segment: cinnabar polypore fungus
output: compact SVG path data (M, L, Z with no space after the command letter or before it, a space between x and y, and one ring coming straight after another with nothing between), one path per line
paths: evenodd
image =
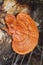
M7 24L8 28L8 30L11 34L13 40L12 41L12 47L13 51L14 51L19 54L23 54L21 55L29 53L34 50L34 49L37 45L38 44L39 32L34 20L29 16L31 15L26 15L28 14L21 12L23 13L19 13L16 18L15 16L14 16L10 14L7 14L5 18L6 21L4 22Z

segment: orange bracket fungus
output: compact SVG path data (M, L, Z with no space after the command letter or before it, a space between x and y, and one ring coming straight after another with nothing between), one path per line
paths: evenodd
M5 22L8 27L8 28L7 32L12 36L12 47L13 51L14 51L19 54L23 54L21 55L29 53L34 50L34 49L37 45L38 44L39 32L34 20L29 16L31 15L28 15L25 13L22 12L18 14L16 18L15 16L11 14L7 14L5 18Z

